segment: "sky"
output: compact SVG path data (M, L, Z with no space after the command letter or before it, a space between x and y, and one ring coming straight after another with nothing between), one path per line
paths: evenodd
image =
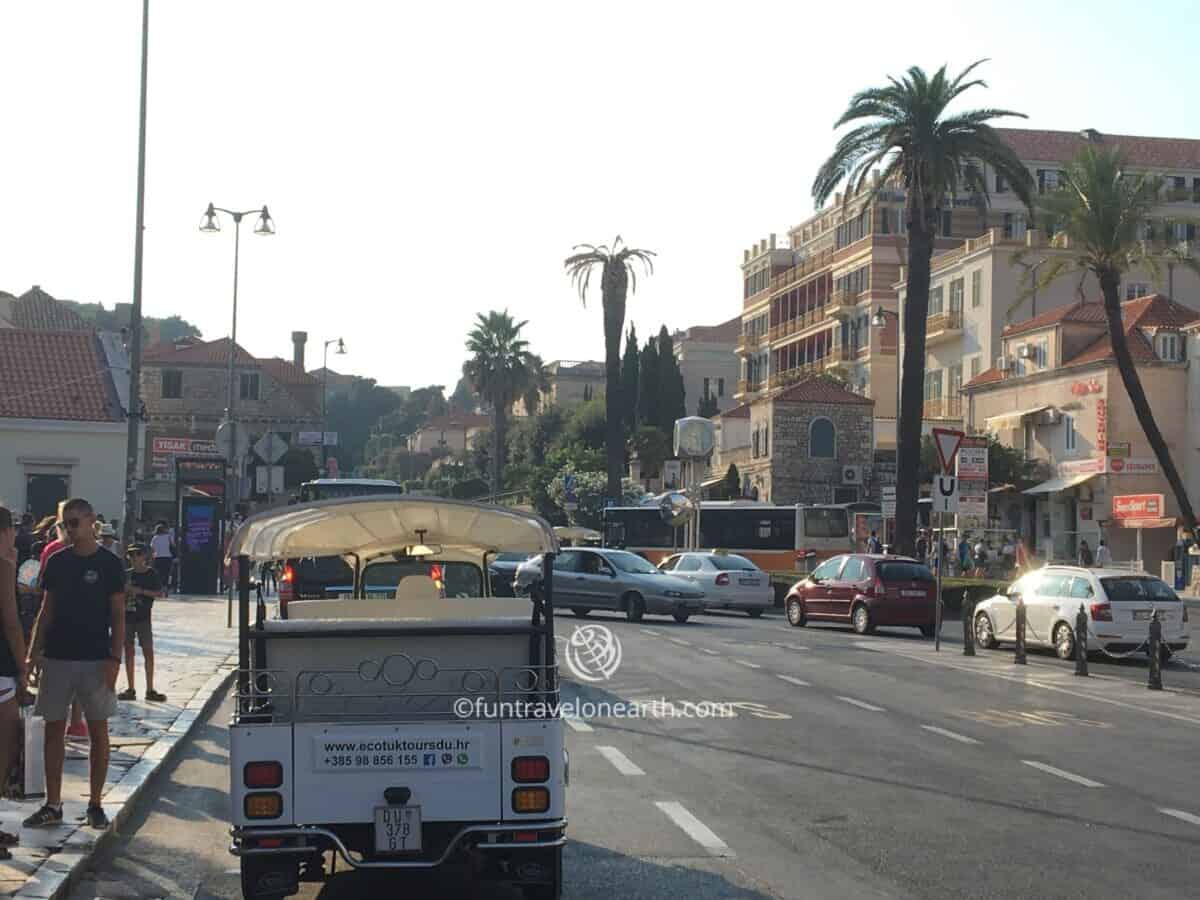
M291 356L291 331L309 332L309 368L318 367L321 342L341 336L349 352L330 366L392 385L454 384L462 369L464 337L477 313L504 308L523 321L532 349L547 360L604 358L599 293L582 306L561 267L575 243L624 241L657 252L654 275L640 280L627 312L642 340L659 329L718 324L740 313L742 249L810 215L812 175L836 142L832 125L853 92L913 66L959 68L983 56L988 89L970 92L966 105L1020 109L1030 127L1200 138L1192 91L1194 5L1178 2L1108 3L917 4L898 15L894 4L608 1L403 3L362 0L151 0L143 308L149 316L183 315L210 340L230 334L233 256L232 222L217 236L197 230L206 204L246 210L268 204L279 233L264 239L243 228L237 340L256 356ZM19 294L35 283L59 298L114 304L132 296L141 2L137 0L0 0L0 290Z

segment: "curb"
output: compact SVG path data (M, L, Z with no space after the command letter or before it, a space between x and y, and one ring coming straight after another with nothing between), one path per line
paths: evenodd
M185 740L199 721L207 717L216 707L235 677L237 656L236 652L227 656L210 678L188 702L163 737L159 738L104 796L105 805L120 805L111 816L109 827L102 832L96 832L83 825L77 826L64 841L60 851L47 857L26 881L25 885L12 896L13 900L58 900L66 895L95 855L115 837L119 829L131 816L134 805L157 774L177 757Z

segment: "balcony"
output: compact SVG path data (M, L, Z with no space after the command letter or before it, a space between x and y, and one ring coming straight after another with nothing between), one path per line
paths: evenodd
M848 346L835 346L827 356L822 361L825 369L830 371L845 367L855 362L856 358L856 354L854 350Z
M735 347L735 353L742 355L750 353L756 348L768 340L768 333L752 334L743 334L739 337Z
M850 315L855 313L858 295L845 290L834 290L830 297L829 303L824 308L826 317L837 317L843 315Z
M962 334L962 310L950 310L952 311L934 314L927 317L926 336L926 347L933 346L959 338Z
M960 397L926 400L923 405L923 420L962 420L962 401Z

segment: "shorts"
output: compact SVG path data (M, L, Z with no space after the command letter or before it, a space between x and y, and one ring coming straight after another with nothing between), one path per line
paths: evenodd
M87 721L103 721L115 714L117 708L115 691L108 687L106 669L108 660L65 660L45 658L42 663L35 713L48 722L66 721L73 700L80 704Z
M0 704L8 701L14 699L17 689L17 682L15 677L9 676L0 676Z
M136 621L125 621L125 646L129 648L134 647L135 635L138 645L144 649L152 644L151 618L147 618Z
M154 568L158 574L164 588L167 586L171 575L173 564L173 557L156 557L154 560Z

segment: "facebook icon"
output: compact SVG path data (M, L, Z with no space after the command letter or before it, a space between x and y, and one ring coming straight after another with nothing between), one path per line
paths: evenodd
M436 761L437 757L435 753L425 753L423 759L423 765L426 767L432 767L436 766Z

